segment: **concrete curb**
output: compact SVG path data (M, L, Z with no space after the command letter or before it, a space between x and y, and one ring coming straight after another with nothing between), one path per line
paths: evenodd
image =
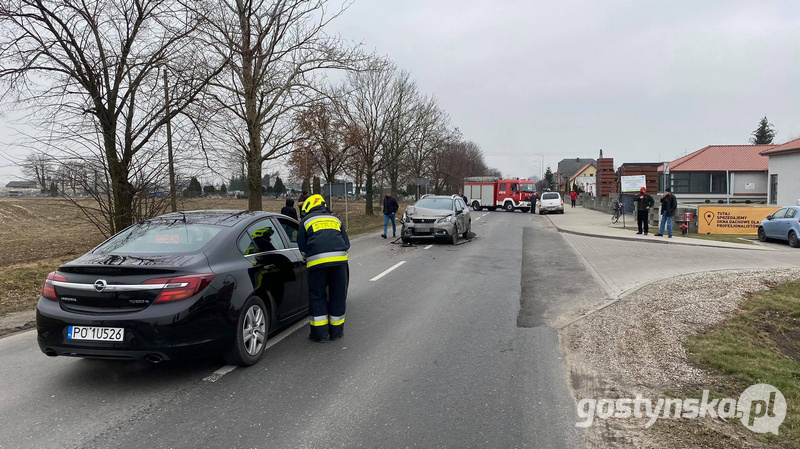
M561 228L549 217L547 218L555 228L561 233L597 238L601 238L624 241L649 243L658 244L668 244L675 245L696 247L715 248L735 250L775 251L776 250L757 245L752 245L752 248L746 247L741 248L737 247L720 246L711 244L687 243L678 243L663 239L650 240L617 236L589 233Z

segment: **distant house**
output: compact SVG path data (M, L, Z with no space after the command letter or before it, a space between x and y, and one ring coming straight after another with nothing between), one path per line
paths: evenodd
M659 170L660 176L658 190L661 194L667 186L671 188L681 202L698 203L707 200L716 202L720 200L744 202L749 199L754 202L767 201L769 158L760 154L776 146L773 145L710 145L673 161L665 163Z
M579 169L569 180L567 187L568 190L572 190L573 186L577 184L584 192L596 195L596 180L597 168L594 163L590 163Z
M800 205L800 139L796 139L760 152L762 156L768 157L768 173L769 177L768 188L768 203L784 206L789 205Z
M35 181L12 181L7 183L5 187L8 196L14 196L29 195L32 194L39 193L41 190L38 183Z
M570 159L564 159L559 162L557 168L554 178L555 186L551 186L552 190L561 191L567 191L569 188L569 180L577 173L586 166L590 164L594 165L596 168L597 160L590 158L572 158Z

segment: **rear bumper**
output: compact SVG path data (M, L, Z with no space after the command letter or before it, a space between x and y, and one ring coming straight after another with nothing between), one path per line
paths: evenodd
M42 352L50 356L68 356L94 358L140 360L155 356L161 360L187 359L218 354L231 346L235 340L235 325L222 318L223 313L211 314L189 303L178 313L175 308L150 308L135 314L136 318L126 315L86 315L63 310L57 302L40 298L37 308L37 341ZM107 342L66 339L69 325L125 328L123 342Z

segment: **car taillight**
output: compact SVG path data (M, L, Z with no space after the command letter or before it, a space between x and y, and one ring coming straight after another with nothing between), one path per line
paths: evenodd
M164 286L153 303L162 303L181 300L189 298L197 294L206 288L216 276L212 273L210 274L181 276L170 278L158 278L145 281L144 284L163 284Z
M54 271L48 274L44 283L42 290L42 297L55 301L58 301L58 296L55 290L55 286L53 285L53 281L67 282L67 279L63 276Z

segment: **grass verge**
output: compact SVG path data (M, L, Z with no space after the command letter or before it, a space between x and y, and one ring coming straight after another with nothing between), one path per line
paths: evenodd
M0 267L0 277L2 284L2 295L0 295L0 316L34 308L42 288L44 280L48 273L56 269L60 264L78 257L78 253L60 258L40 260L36 262Z
M779 430L779 435L767 434L754 436L772 447L796 447L800 441L800 279L753 295L744 301L738 314L726 322L706 333L689 337L684 344L692 360L699 365L720 374L725 381L721 387L734 398L750 385L761 383L771 384L781 391L787 401L787 415Z

